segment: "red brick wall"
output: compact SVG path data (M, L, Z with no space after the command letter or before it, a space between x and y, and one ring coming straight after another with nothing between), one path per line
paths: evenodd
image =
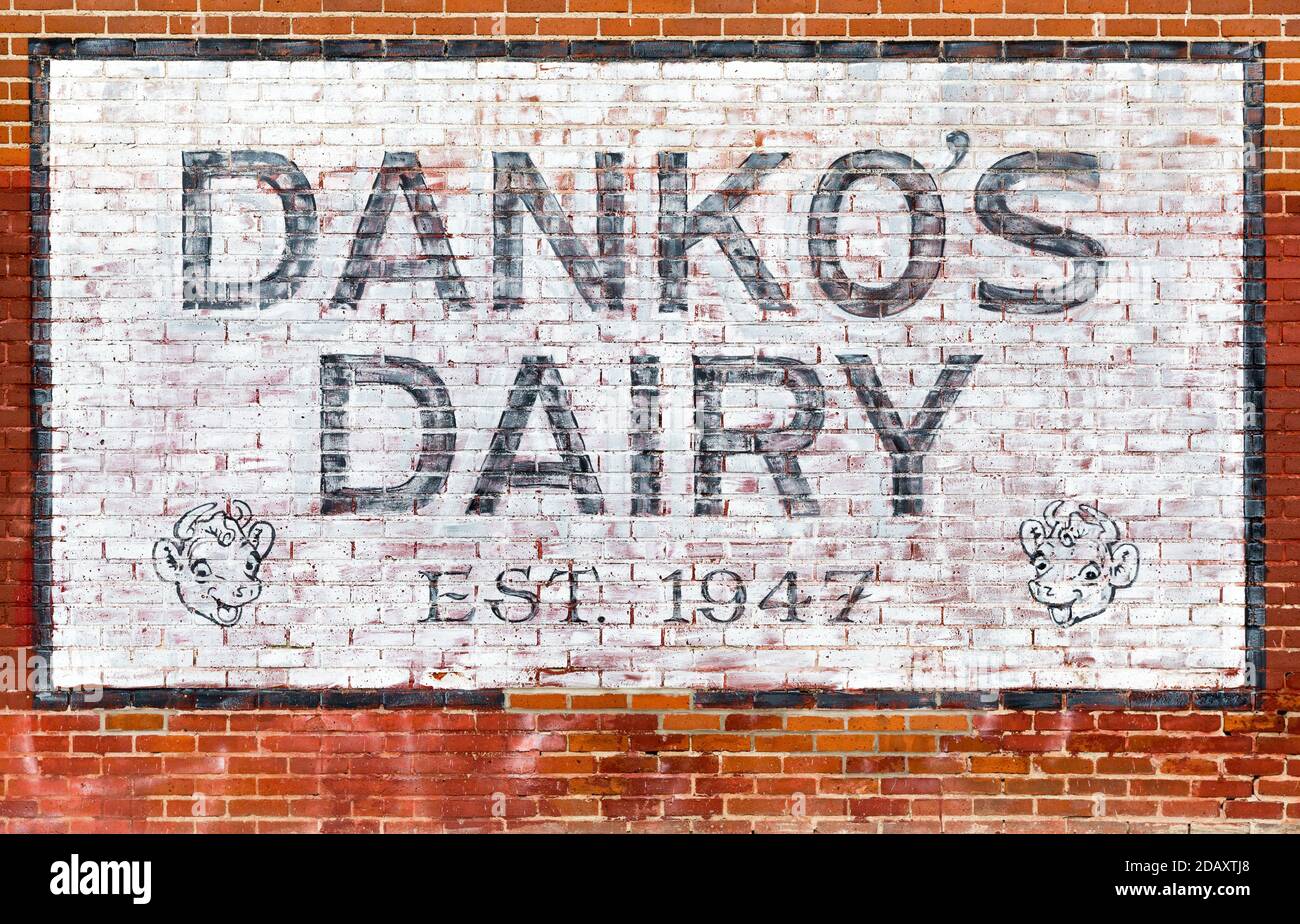
M433 13L405 0L10 0L2 22L8 51L0 60L8 101L0 118L3 281L0 285L0 340L6 353L0 382L2 567L0 644L9 654L31 643L30 226L28 210L27 39L35 35L637 37L1217 39L1266 41L1268 298L1267 483L1267 688L1253 711L1173 708L1154 700L1145 708L930 710L709 707L681 693L512 693L504 709L192 709L34 710L30 693L6 693L0 713L0 823L5 831L345 831L581 829L623 830L1104 831L1271 830L1300 825L1300 634L1294 577L1300 542L1300 456L1292 453L1300 393L1295 244L1300 139L1291 125L1300 63L1300 21L1281 0L715 0L596 0L444 1Z

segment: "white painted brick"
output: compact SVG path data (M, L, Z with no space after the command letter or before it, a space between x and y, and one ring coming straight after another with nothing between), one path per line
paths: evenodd
M1179 62L972 62L70 61L51 62L51 402L54 671L57 684L448 688L509 686L988 689L1001 687L1210 688L1243 683L1241 66ZM272 149L293 161L312 185L321 231L298 293L263 309L183 309L181 153L202 149ZM328 352L409 357L438 370L457 416L448 483L419 513L322 514L320 357ZM886 318L858 318L836 306L817 283L808 251L809 211L819 180L836 157L872 148L907 153L934 178L946 220L944 267L920 302ZM795 358L816 371L824 396L822 431L798 459L819 516L789 516L763 459L733 455L719 477L726 516L693 516L700 414L693 395L692 355ZM586 305L531 217L522 218L520 310L493 310L493 152L527 151L589 250L596 242L596 151L624 154L627 277L620 316ZM491 516L467 512L493 436L525 356L553 357L601 489L605 513L580 513L572 492L512 488ZM1030 148L1090 152L1101 167L1096 191L1030 177L1007 194L1011 209L1094 237L1107 251L1105 278L1090 301L1061 314L1011 315L979 308L977 285L1055 287L1078 274L1066 260L996 236L973 213L976 185L997 160ZM451 311L431 281L371 280L355 310L330 304L384 153L417 152L471 304ZM760 311L712 238L689 248L683 315L659 313L659 151L685 152L688 207L694 208L754 151L788 153L735 215L792 309ZM1060 498L1100 505L1141 552L1139 576L1097 617L1060 629L1025 587L1034 575L1018 540L1020 525ZM188 508L239 499L276 528L257 597L227 629L188 611L155 572L153 549ZM835 356L866 353L907 426L954 355L982 355L924 459L922 513L894 516L890 456ZM390 386L361 386L352 391L351 486L394 486L409 477L421 442L413 400ZM909 217L895 188L864 178L844 197L838 251L852 280L877 286L907 265ZM279 203L248 182L239 196L214 194L213 266L233 276L269 272L283 247ZM633 515L631 355L658 355L663 517ZM720 395L724 425L773 428L789 423L795 407L785 387L740 384ZM411 258L420 248L400 193L379 253ZM429 571L465 568L471 577L440 579L442 618L474 613L473 623L428 622ZM555 461L554 443L535 408L522 457ZM498 573L532 567L505 580L540 599L532 620L505 623L529 605L496 589ZM545 578L568 567L598 569L577 584L579 624L568 620L566 577ZM850 624L833 621L854 581L831 572L869 572ZM796 574L800 621L786 621L785 573ZM945 136L967 131L970 151L954 170ZM735 581L706 575L726 569L744 581L743 611L730 618ZM681 569L677 624L669 573Z

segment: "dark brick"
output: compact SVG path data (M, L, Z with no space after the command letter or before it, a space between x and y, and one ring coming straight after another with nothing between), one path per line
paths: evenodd
M445 705L446 701L445 691L422 689L420 690L404 690L384 691L382 698L383 707L387 709L417 708L424 707L437 707Z
M1255 697L1252 691L1229 690L1196 692L1193 698L1195 708L1209 710L1248 710L1253 708Z
M506 704L505 691L497 689L485 689L483 690L447 690L443 692L447 706L453 708L459 707L464 708L472 707L497 709L504 708Z
M882 58L919 59L937 59L941 56L942 44L936 41L888 41L881 43L880 54Z
M333 689L323 691L321 697L321 704L323 708L332 709L361 709L376 708L382 705L382 693L374 690Z
M1184 59L1189 57L1189 45L1183 42L1139 41L1132 41L1130 45L1130 59L1159 60L1167 60Z
M1064 57L1065 45L1064 41L1010 41L1005 44L1004 55L1009 60L1026 59L1059 58Z
M698 708L752 708L754 703L754 694L741 691L706 690L694 692L693 703Z
M1063 701L1063 695L1060 691L1044 690L1011 690L1002 692L1002 702L1004 707L1008 709L1027 710L1045 710L1060 709Z
M649 60L688 59L695 55L695 43L680 41L663 41L649 40L634 42L632 48L633 58Z
M387 40L386 44L387 54L391 58L437 59L446 56L446 42L438 40Z
M1135 710L1176 710L1188 708L1191 704L1191 694L1183 691L1132 691L1129 696L1129 706Z
M712 58L750 58L756 55L756 43L752 41L732 40L722 41L702 41L697 43L695 51L697 57Z
M875 59L881 56L880 44L875 42L830 41L820 44L820 57L831 59L845 59L856 60Z
M78 57L92 58L99 57L132 57L136 51L136 43L130 39L102 38L83 38L75 40L75 52Z
M942 56L944 60L994 60L1003 58L1005 54L1005 48L1003 42L989 41L952 41L943 43L942 50Z
M878 699L874 693L866 692L827 692L816 693L816 708L833 709L874 708L878 705Z
M259 692L257 704L258 708L271 709L318 708L321 704L321 692L312 690L270 689Z
M565 41L521 41L509 41L507 48L507 53L510 58L534 60L562 60L568 58L570 51L569 43Z
M810 60L818 57L819 49L817 42L807 41L766 41L756 44L756 56L764 59L787 60Z
M137 39L136 44L136 56L151 58L189 58L197 56L198 49L197 40L155 39Z
M576 60L605 60L625 58L631 58L633 43L629 41L588 40L570 42L570 55Z
M507 42L488 40L451 40L446 43L446 56L450 58L481 58L506 57L508 50Z
M1065 47L1063 56L1067 59L1078 60L1125 60L1128 56L1128 47L1126 42L1068 42Z
M1000 696L996 691L974 692L940 691L938 707L942 709L976 709L995 710L1000 707Z
M195 695L193 691L180 688L175 689L157 688L141 688L128 691L131 705L136 708L193 709L195 701Z
M260 56L265 59L283 60L288 59L309 59L322 57L323 47L320 41L270 39L261 41Z
M194 708L199 709L217 710L248 709L255 708L258 701L258 694L256 690L206 690L194 692Z
M1067 692L1065 703L1067 709L1127 709L1130 695L1127 691L1107 690L1085 690Z
M386 50L383 42L379 40L339 40L323 42L323 54L326 59L358 59L381 58L386 56Z
M210 39L199 38L197 48L197 52L200 57L205 58L240 59L254 59L262 57L262 42L255 39Z

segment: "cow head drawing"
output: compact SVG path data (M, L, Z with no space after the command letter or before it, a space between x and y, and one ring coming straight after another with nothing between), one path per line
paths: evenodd
M1021 524L1020 537L1023 548L1036 572L1028 584L1033 599L1046 607L1056 626L1068 627L1105 612L1117 590L1134 584L1139 570L1139 551L1134 544L1120 542L1119 526L1095 507L1057 500L1045 508L1042 520L1028 519Z
M174 526L174 538L161 539L153 547L154 568L163 580L174 584L179 599L188 611L222 626L232 626L240 620L244 606L259 598L262 588L259 571L274 542L275 530L267 521L255 521L247 504L234 500L229 514L212 502L193 508L181 516Z

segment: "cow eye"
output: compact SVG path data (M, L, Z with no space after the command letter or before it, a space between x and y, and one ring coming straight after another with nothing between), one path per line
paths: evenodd
M1034 567L1039 575L1045 574L1050 568L1049 562L1044 558L1038 558L1034 563Z
M259 565L259 562L255 559L251 558L246 561L245 568L246 576L250 578L256 577Z
M210 578L212 573L210 567L206 560L196 560L192 566L192 572L196 578L205 579Z
M1081 573L1081 577L1085 580L1090 581L1100 580L1101 574L1099 567L1095 564L1090 564L1085 567Z

